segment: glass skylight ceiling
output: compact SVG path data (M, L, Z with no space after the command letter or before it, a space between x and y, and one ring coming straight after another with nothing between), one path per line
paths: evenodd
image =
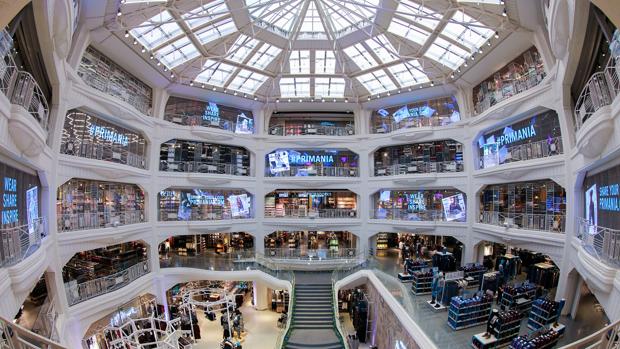
M486 7L482 10L474 4L461 5L450 0L401 0L390 9L386 8L377 16L380 0L240 0L244 6L231 12L226 0L203 0L198 7L176 8L192 2L157 2L147 9L159 9L144 15L128 16L133 22L121 25L137 44L137 51L144 49L166 68L172 70L171 79L186 84L193 82L206 87L271 98L326 98L365 97L431 82L441 83L454 73L489 41L508 19L501 15L501 7L495 14Z

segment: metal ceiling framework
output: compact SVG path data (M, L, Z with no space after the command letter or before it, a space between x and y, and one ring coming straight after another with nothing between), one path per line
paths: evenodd
M425 86L453 82L498 42L499 37L519 28L519 24L508 16L503 1L492 4L476 4L451 0L214 0L180 0L158 1L125 0L114 4L117 12L105 26L156 68L166 72L171 82L200 87L270 102L282 99L305 101L323 100L346 101L359 101Z

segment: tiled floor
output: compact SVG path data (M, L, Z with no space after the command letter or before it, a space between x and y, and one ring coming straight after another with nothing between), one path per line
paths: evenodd
M242 343L242 348L275 348L277 340L283 330L277 328L277 321L281 314L268 310L258 311L253 308L248 300L244 306L240 308L244 318L246 334ZM214 321L210 321L205 317L203 312L197 312L198 319L201 332L201 339L192 347L196 349L219 349L223 338L223 330L220 324L220 316Z

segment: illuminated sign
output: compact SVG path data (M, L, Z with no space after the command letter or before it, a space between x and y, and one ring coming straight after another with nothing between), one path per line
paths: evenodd
M508 144L528 139L536 136L535 124L533 123L528 126L515 131L509 126L505 128L503 134L497 137L497 143L500 148L503 144Z
M102 126L91 124L89 131L90 135L92 136L109 142L126 146L128 145L128 138L125 134L121 134L110 128Z
M290 163L296 164L319 163L333 163L334 159L332 155L315 155L304 153L289 153L289 159Z
M619 197L619 184L615 183L610 185L602 186L599 189L599 195L598 199L599 203L599 209L606 211L620 212Z
M206 106L203 114L202 117L203 120L216 123L219 123L220 119L220 113L218 105L215 103L209 102L207 106Z
M424 194L423 192L417 192L415 193L409 194L408 205L410 210L417 211L425 211L426 209Z
M19 220L19 215L17 205L17 179L10 177L4 177L3 183L3 187L4 191L2 200L3 204L2 213L2 225L17 223Z
M28 230L30 234L35 233L35 221L39 218L38 201L38 187L34 186L26 191L26 207L28 226Z

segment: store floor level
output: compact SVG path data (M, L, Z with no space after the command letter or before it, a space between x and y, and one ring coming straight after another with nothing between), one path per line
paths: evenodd
M277 340L283 330L277 328L277 321L281 314L269 310L259 311L251 306L251 301L248 300L240 309L243 315L244 323L246 334L241 344L243 348L275 348ZM197 312L198 321L201 333L201 338L193 347L193 349L219 349L222 341L223 332L219 316L215 321L211 321L206 318L203 312Z

